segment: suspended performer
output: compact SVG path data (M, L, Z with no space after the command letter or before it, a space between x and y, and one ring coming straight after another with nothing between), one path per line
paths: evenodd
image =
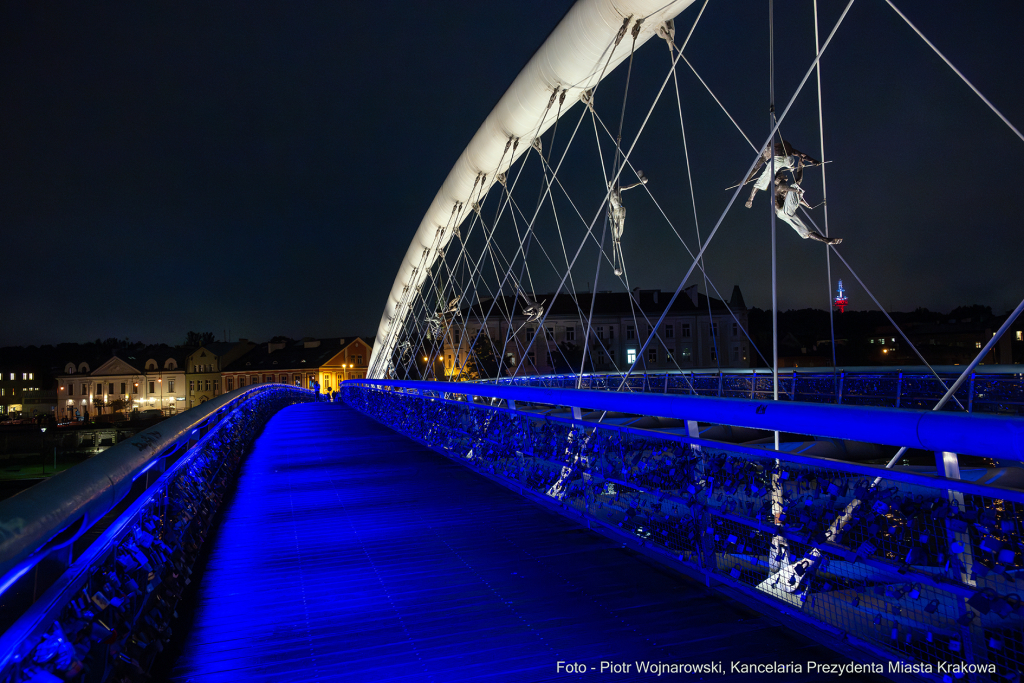
M817 164L821 163L808 155L795 149L789 142L784 140L774 145L774 168L776 172L783 170L795 170L799 160L801 164L805 161L811 164ZM763 165L764 167L756 181L748 199L745 204L746 208L751 208L753 199L758 191L766 191L772 176L772 164L768 163L771 158L768 148L763 151L754 168L744 183L748 183L755 178Z
M832 245L837 245L842 242L842 238L827 238L821 235L817 231L806 226L796 214L800 205L812 208L804 198L804 192L799 184L802 179L803 169L803 162L801 158L793 172L795 180L792 184L787 182L785 170L777 172L775 178L775 211L777 217L787 223L804 239L810 239Z
M646 184L648 180L642 170L637 170L638 182L622 188L617 182L609 184L609 221L611 228L613 244L613 255L612 259L615 276L622 276L622 269L623 259L621 247L621 240L624 230L624 225L626 210L622 202L621 192Z

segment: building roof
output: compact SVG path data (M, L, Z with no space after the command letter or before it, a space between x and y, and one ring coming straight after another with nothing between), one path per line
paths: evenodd
M661 315L672 296L672 292L653 290L633 290L632 298L628 292L599 292L595 295L588 292L577 292L576 299L580 307L585 313L590 311L592 297L594 315L632 317L636 305L654 321ZM709 298L696 290L696 284L680 293L671 307L670 315L707 315ZM555 299L552 293L537 295L538 302L544 302L549 314L555 316L579 316L579 310L571 297L564 293ZM495 312L512 308L517 316L522 316L523 300L504 295L495 308ZM487 298L464 311L464 315L469 314L471 323L478 314L481 318L491 307L491 299ZM734 309L745 309L742 294L736 285L729 305ZM710 297L710 308L713 313L727 313L726 303L719 298ZM631 307L631 297L634 301Z
M233 372L299 370L317 368L329 361L342 350L345 345L354 341L354 338L343 338L311 339L287 342L259 344L248 353L226 366L222 372Z

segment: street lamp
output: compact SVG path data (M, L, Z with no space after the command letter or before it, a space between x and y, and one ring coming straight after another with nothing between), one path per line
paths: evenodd
M45 463L46 463L44 447L45 445L44 437L47 427L41 425L40 429L41 433L41 455L43 455L42 468L42 473L45 474ZM56 470L56 462L55 464L55 472Z

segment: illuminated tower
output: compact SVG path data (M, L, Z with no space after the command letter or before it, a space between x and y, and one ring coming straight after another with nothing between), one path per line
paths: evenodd
M838 282L838 286L837 295L834 300L834 305L843 313L848 302L841 278Z

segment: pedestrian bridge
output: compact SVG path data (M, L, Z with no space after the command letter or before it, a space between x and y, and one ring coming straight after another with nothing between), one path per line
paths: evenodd
M558 666L612 667L621 680L648 678L636 662L688 665L801 663L801 680L818 680L806 662L899 663L916 668L923 680L942 680L941 666L1015 676L1024 658L1016 580L1021 565L1019 468L1024 422L1016 416L656 394L486 384L363 380L345 386L343 403L315 402L311 392L278 384L245 388L163 423L0 505L3 634L0 638L0 680L141 680L144 671L168 680L541 680L584 675ZM816 455L814 443L862 454L867 444L888 454L903 444L918 464L926 453L932 465L899 466ZM781 442L748 437L779 429Z

